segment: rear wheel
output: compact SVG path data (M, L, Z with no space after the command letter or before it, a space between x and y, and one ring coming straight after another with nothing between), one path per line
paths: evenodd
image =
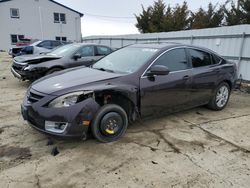
M104 105L97 113L91 125L91 130L93 135L98 141L103 142L112 142L117 140L123 136L127 128L128 124L128 118L126 113L124 109L121 107L117 105L113 104L107 104L109 105Z
M46 74L47 75L57 72L63 70L60 68L53 68L49 70L48 70Z
M230 89L229 85L225 82L224 82L220 84L217 88L214 95L210 101L208 105L209 108L214 110L218 110L217 111L221 110L225 108L228 102L230 95Z

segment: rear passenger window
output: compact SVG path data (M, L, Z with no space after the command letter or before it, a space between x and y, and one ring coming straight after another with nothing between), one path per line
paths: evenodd
M188 65L185 50L183 49L176 49L169 51L164 54L158 59L156 61L154 65L163 65L167 67L171 71L175 71L184 70L188 68Z
M109 54L110 53L110 49L106 47L98 46L97 47L97 56L104 56Z
M188 49L189 53L191 57L192 64L194 68L206 66L211 65L211 57L209 53L199 50L192 49Z

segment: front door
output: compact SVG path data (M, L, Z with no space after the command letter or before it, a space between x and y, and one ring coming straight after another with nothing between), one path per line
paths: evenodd
M78 54L80 58L74 59L73 57L71 60L70 65L71 67L80 66L89 66L93 64L96 60L94 50L94 46L90 45L91 46L84 46L77 52L75 53Z
M186 52L185 48L179 48L168 51L159 57L151 66L158 65L163 65L167 67L170 71L169 75L160 76L148 77L146 73L141 77L140 84L141 106L141 113L142 117L150 116L161 113L168 113L172 112L184 107L188 104L190 97L190 92L192 80L192 70L190 69L190 65L187 59Z

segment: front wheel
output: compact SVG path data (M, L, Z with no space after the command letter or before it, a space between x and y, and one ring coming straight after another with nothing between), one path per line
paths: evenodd
M107 104L100 108L100 109L97 113L91 125L91 130L93 135L98 141L103 142L112 142L117 140L123 136L128 126L128 119L127 114L123 108L115 104Z
M217 111L221 110L225 108L228 102L230 95L230 89L229 85L225 82L224 82L220 84L217 88L214 95L210 101L208 105L209 108L214 110L218 110Z

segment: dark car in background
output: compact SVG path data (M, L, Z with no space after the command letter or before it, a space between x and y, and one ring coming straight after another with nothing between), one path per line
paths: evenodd
M110 142L119 139L125 132L129 122L132 122L138 118L152 117L187 109L198 106L205 105L214 110L221 110L227 105L231 91L235 84L237 76L236 65L227 61L217 54L207 49L193 46L168 43L170 44L138 44L123 48L114 52L100 60L91 67L87 67L60 72L50 76L47 76L33 83L27 92L22 105L22 114L32 127L44 133L64 137L80 137L85 139L89 129L96 138L102 142Z
M22 44L21 46L19 45L10 49L9 54L12 55L13 58L17 56L25 55L29 55L33 54L33 55L37 54L46 53L50 52L51 50L59 46L61 46L65 44L68 44L68 42L53 40L45 40L39 41L41 40L37 40L29 44L27 43L20 43Z
M108 54L112 52L112 49L107 46L92 44L72 43L59 47L52 51L46 54L38 55L31 55L15 57L13 60L13 62L11 70L14 76L22 80L34 80L49 74L69 68L80 66L90 66L103 57Z
M27 46L30 45L35 42L39 40L35 40L26 38L23 38L19 39L19 40L13 48L9 49L9 56L10 54L13 58L18 54L19 54L22 49Z

